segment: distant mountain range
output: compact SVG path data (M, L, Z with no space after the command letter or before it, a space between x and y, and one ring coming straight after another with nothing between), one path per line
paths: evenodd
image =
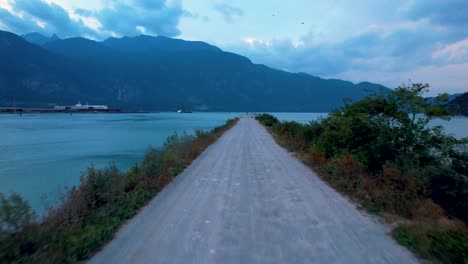
M448 103L448 109L455 115L459 115L468 116L468 92L465 93L460 95L455 98Z
M321 78L302 73L291 73L270 68L264 65L254 64L248 59L242 56L224 51L207 43L160 37L142 36L134 37L112 38L99 42L82 38L61 39L56 36L46 37L36 33L30 33L21 37L12 33L0 31L0 106L11 105L14 98L17 105L28 106L51 106L55 104L73 104L80 100L95 104L106 104L128 110L170 111L182 108L197 111L297 111L320 112L328 111L341 105L343 98L357 100L365 96L366 90L375 91L382 86L367 82L356 84L347 81Z

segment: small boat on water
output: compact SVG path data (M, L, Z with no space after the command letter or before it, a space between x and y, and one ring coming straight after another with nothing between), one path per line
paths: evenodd
M186 110L185 106L183 104L182 108L177 111L177 113L192 113L192 111L190 111Z
M176 112L179 113L193 113L191 111L187 111L180 109Z

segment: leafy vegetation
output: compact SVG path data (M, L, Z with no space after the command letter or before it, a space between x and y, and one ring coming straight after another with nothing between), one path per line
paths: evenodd
M467 250L468 192L468 153L466 149L467 139L460 140L444 133L442 127L430 125L430 121L436 118L449 119L449 114L445 107L447 99L445 95L440 96L430 102L421 95L428 90L428 85L414 84L410 86L403 86L381 95L371 95L355 103L347 102L343 108L333 111L325 118L305 124L293 122L281 122L276 118L268 114L258 115L257 119L271 130L279 142L290 150L299 152L304 161L314 167L324 180L341 192L352 197L372 213L380 213L399 217L410 223L395 230L395 236L399 241L424 257L428 257L437 260L463 263L468 261L466 254Z
M398 242L403 245L418 253L423 257L428 258L434 258L443 263L466 263L468 256L468 235L462 229L455 227L450 228L437 226L435 227L427 224L403 225L396 228L393 233Z
M134 215L163 188L198 156L205 149L228 129L234 125L237 120L229 120L226 124L209 132L196 131L195 135L174 135L168 138L161 149L150 149L146 154L143 161L126 172L120 172L113 163L104 169L98 169L91 167L82 175L80 185L70 189L63 198L63 203L58 207L51 209L48 213L40 222L34 221L34 214L29 205L17 193L7 197L0 195L0 262L31 263L64 263L81 261L87 258L107 241L111 239L114 233L123 223Z

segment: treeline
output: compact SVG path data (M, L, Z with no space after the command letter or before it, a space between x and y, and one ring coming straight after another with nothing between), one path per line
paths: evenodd
M430 102L421 95L427 91L428 85L415 84L401 87L379 95L370 95L356 103L346 102L344 107L330 113L327 117L305 124L294 122L281 122L273 116L268 114L260 115L256 118L274 134L278 142L290 150L298 152L304 161L313 167L323 179L339 191L350 196L369 211L383 215L396 217L402 221L394 231L395 238L401 243L417 253L422 257L449 263L468 263L468 234L466 226L468 219L468 153L466 149L468 139L458 140L452 136L444 133L442 126L430 126L430 121L436 118L448 119L449 115L446 109L447 96L441 96Z
M175 177L224 132L236 123L237 119L227 120L225 125L218 127L209 132L197 130L195 135L174 135L168 138L161 149L150 149L146 154L143 161L126 172L120 172L114 164L102 169L91 167L82 175L80 185L72 188L66 193L60 206L50 210L41 221L35 221L35 215L28 203L17 194L13 194L8 197L0 194L0 263L61 263L78 262L87 258L107 241L111 239L114 233L124 222L132 217Z

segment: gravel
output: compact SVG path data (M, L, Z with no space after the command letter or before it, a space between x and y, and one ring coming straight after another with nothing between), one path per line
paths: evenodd
M418 263L412 254L392 240L388 228L363 212L319 179L317 175L276 143L268 132L253 118L242 118L237 125L228 131L202 154L180 175L132 219L119 230L114 239L91 259L90 263L269 263Z

